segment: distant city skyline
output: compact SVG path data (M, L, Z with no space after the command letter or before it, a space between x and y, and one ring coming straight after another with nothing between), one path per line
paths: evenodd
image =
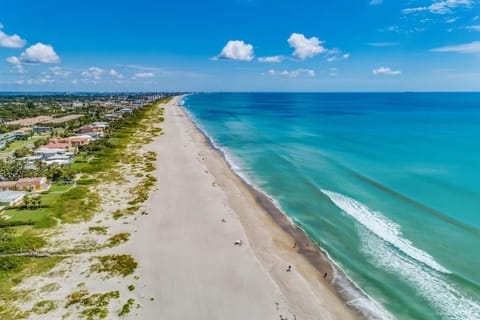
M122 1L83 1L78 5L50 0L41 1L19 0L0 5L0 91L328 91L480 91L480 3L475 0L423 0L402 2L389 0L333 1L300 0L296 1L246 0L157 2L152 0Z

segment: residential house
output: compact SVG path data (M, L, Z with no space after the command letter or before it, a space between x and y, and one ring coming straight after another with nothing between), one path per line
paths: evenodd
M36 178L23 178L18 180L15 186L16 190L23 191L40 192L47 191L50 187L51 185L45 177L38 177Z
M52 131L52 127L44 126L34 126L32 129L33 133L38 134L50 134Z
M79 134L96 133L103 134L104 127L96 126L92 124L89 125L85 125L77 129L77 133Z
M17 181L0 181L0 191L2 191L15 190L16 182Z
M92 125L98 127L103 128L101 129L105 129L109 127L109 123L107 122L93 122Z
M51 185L45 177L37 177L35 178L23 178L16 181L0 181L0 192L11 191L24 191L37 192L41 192L45 191L49 189Z

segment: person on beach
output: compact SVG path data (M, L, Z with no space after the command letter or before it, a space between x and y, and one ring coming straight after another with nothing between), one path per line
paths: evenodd
M327 275L326 271L323 276L324 279L326 279Z
M292 268L290 264L289 266L288 266L286 271L289 272L291 272L291 268Z

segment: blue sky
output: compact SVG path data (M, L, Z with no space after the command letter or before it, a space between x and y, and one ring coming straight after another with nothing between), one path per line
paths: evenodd
M0 2L0 91L282 91L446 91L480 91L480 0L475 0L294 0L206 0L202 1L108 0L59 1L55 0L16 0Z

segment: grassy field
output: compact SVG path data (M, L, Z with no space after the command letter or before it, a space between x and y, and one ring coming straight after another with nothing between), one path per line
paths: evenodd
M5 153L12 152L18 149L20 149L29 145L33 145L35 141L36 141L42 138L41 136L35 136L27 140L16 140L11 143L8 147L1 151L1 153Z

